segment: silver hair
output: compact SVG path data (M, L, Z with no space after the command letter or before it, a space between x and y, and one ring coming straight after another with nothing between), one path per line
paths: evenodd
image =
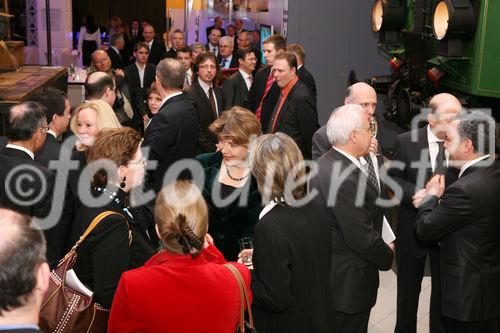
M350 134L353 130L362 128L362 124L363 118L366 118L363 108L357 104L346 104L346 105L336 108L330 117L327 124L327 136L330 144L346 144L349 140Z
M224 36L220 38L219 43L219 44L224 41L230 42L229 43L233 48L234 46L234 38L228 36Z
M474 111L458 118L460 119L457 130L458 130L458 134L461 140L471 140L473 146L474 152L485 154L493 153L494 149L494 137L492 142L490 136L491 135L495 136L495 121L491 116L479 111ZM493 149L490 143L493 143Z

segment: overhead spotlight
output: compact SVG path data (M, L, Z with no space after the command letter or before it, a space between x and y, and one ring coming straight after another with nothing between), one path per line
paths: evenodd
M469 37L474 34L476 26L476 21L474 8L470 1L471 0L440 0L434 8L432 24L434 36L437 40L441 40L446 37L453 38L464 38Z
M400 0L376 0L373 5L371 18L372 22L372 29L374 32L391 31L395 31L400 30L403 26L405 22L406 12L406 7L402 4Z

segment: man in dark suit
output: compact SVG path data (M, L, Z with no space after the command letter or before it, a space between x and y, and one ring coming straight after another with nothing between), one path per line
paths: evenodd
M244 103L247 98L252 82L252 74L255 68L256 62L255 53L251 50L241 49L237 51L235 58L239 63L239 70L231 76L225 80L222 86L223 97L227 108L235 106L244 106Z
M415 198L414 205L419 207L415 227L418 238L424 242L439 241L441 249L441 310L446 332L462 333L483 332L497 332L500 316L499 290L500 278L500 229L498 207L500 195L500 162L494 159L494 148L490 143L490 135L494 135L494 119L480 112L474 112L459 120L456 131L448 132L445 144L453 164L460 169L458 180L445 188L445 176L437 175L430 180L425 189L425 196L422 200Z
M392 156L397 136L393 131L388 129L384 124L383 120L377 119L375 112L377 104L377 95L375 90L369 85L363 82L359 82L352 85L347 88L346 96L344 100L344 104L360 104L364 109L366 114L370 119L374 117L378 126L376 136L377 142L383 155L388 157ZM328 141L326 124L324 125L313 135L312 144L312 156L315 160L332 148Z
M275 105L270 105L264 104L262 111L262 116L261 121L263 133L269 133L282 132L292 137L299 147L303 155L306 160L311 159L312 136L319 127L316 106L315 102L307 87L299 79L296 73L297 65L296 57L291 52L283 51L279 51L275 57L273 65L274 76L277 84L280 89L280 96Z
M147 107L146 100L148 90L151 86L155 79L155 65L148 62L149 53L149 49L144 42L140 42L135 45L133 55L134 53L135 62L124 69L125 74L125 78L128 84L132 105L134 109L134 113L140 116L146 114Z
M220 30L221 32L221 36L225 36L226 34L225 30L222 27L223 23L223 19L219 16L214 18L214 25L210 26L206 28L206 39L208 43L209 39L209 36L212 30L215 29L215 28Z
M54 173L34 161L34 155L45 143L48 127L43 106L35 102L25 102L11 107L9 111L7 122L7 137L9 142L5 148L0 151L0 178L4 180L4 186L0 186L0 207L7 208L32 217L45 218L50 214L55 178ZM45 231L47 242L47 256L50 263L59 260L58 244L56 240L55 227Z
M256 70L260 69L261 65L262 53L259 49L256 49L252 47L253 41L252 32L248 31L245 31L241 32L237 39L236 45L237 44L236 50L241 49L252 49L256 55L257 59ZM281 41L275 41L280 45Z
M143 30L139 20L138 19L134 19L131 23L131 41L134 46L139 42L140 42L144 41L143 32Z
M159 192L163 186L163 179L165 174L170 166L181 159L194 158L196 155L196 150L198 138L198 120L196 111L190 98L182 92L185 70L182 64L178 61L174 59L165 59L156 67L156 81L157 89L163 99L162 103L157 114L152 119L145 132L143 146L150 148L148 160L154 160L158 162L157 167L153 170L148 170L148 175L147 184L149 188L153 188L155 192Z
M214 28L211 32L209 36L209 39L207 44L206 47L209 52L212 52L217 58L219 55L219 42L221 38L221 33L220 29Z
M280 89L275 81L272 69L274 58L277 52L281 50L286 50L286 41L281 35L272 35L265 40L263 46L265 59L267 66L257 70L249 93L248 98L245 102L245 107L255 113L258 119L262 121L262 110L264 103L268 106L274 107L279 97ZM268 120L270 118L266 115Z
M428 126L399 135L392 161L403 167L396 166L389 170L389 174L396 182L403 191L400 205L398 221L396 231L397 242L396 261L398 267L397 282L397 318L395 332L415 332L417 321L417 313L422 280L424 272L426 257L429 253L431 266L432 284L429 324L431 332L444 332L440 309L439 256L439 244L425 243L418 241L415 235L414 227L417 210L413 207L412 198L415 194L422 196L425 182L431 177L432 173L445 174L448 165L443 144L446 134L446 124L461 111L461 104L455 97L449 94L438 94L430 100L431 113L428 117ZM452 170L449 171L450 183L453 177Z
M61 144L58 140L67 130L71 115L70 111L71 107L67 96L61 91L51 87L47 87L38 91L32 96L31 100L39 103L44 106L49 127L44 145L35 154L35 161L47 168L49 168L49 162L52 161L58 160L60 156Z
M317 97L316 84L314 78L310 72L306 69L304 63L306 54L304 49L301 45L297 44L291 44L287 46L287 50L293 53L297 58L297 66L298 64L297 74L300 80L307 86L311 93L316 103Z
M213 53L207 52L202 52L197 58L194 68L195 77L190 88L186 91L194 101L194 105L197 111L199 122L198 149L198 153L214 152L216 148L217 138L207 130L209 126L224 110L225 106L221 89L215 85L216 75L219 69L216 57Z
M125 46L125 41L123 35L119 33L114 33L110 38L110 46L107 51L106 51L111 61L111 69L124 69L124 62L122 58L121 53Z
M45 257L45 241L42 233L30 226L31 219L14 211L6 209L0 209L0 277L0 311L0 331L5 333L33 333L42 332L37 325L42 302L49 285L50 273Z
M232 68L237 68L239 64L234 51L234 41L231 37L225 36L220 39L219 44L219 53L217 59L220 65L222 70Z
M186 45L185 43L184 32L179 29L175 29L170 35L170 39L172 44L172 48L166 53L166 58L171 58L175 59L177 56L177 49L181 48L182 46Z
M332 232L331 265L330 274L334 307L333 312L334 332L367 332L370 312L376 301L379 282L379 270L389 270L392 264L394 243L386 244L381 235L383 222L383 208L375 202L379 199L380 188L369 168L361 164L360 159L368 154L372 141L372 135L366 114L359 105L344 105L335 111L328 122L328 137L334 147L318 160L318 174L311 179L311 188L319 192L315 198L324 209L324 217L330 224Z
M156 65L163 59L167 56L165 45L163 41L155 38L155 32L154 28L150 25L146 25L143 29L143 33L144 41L149 48L149 62Z

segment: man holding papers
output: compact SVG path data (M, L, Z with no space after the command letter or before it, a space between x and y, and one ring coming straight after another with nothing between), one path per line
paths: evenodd
M334 310L334 332L367 332L367 328L371 309L375 305L379 283L379 270L390 270L393 258L393 243L386 244L382 238L383 208L377 202L383 189L374 170L371 158L360 160L363 156L367 156L372 140L371 127L361 105L347 104L334 111L327 124L327 136L333 148L318 159L319 172L311 181L311 192L319 191L314 200L319 200L320 206L324 207L324 218L330 222L332 233L331 266L330 272Z

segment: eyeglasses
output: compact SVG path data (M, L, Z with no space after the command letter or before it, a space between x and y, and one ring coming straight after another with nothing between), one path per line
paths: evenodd
M129 164L134 165L143 165L143 166L147 165L147 161L145 157L143 157L138 160L131 160L127 163Z
M200 65L199 68L205 70L215 70L218 68L214 65Z

